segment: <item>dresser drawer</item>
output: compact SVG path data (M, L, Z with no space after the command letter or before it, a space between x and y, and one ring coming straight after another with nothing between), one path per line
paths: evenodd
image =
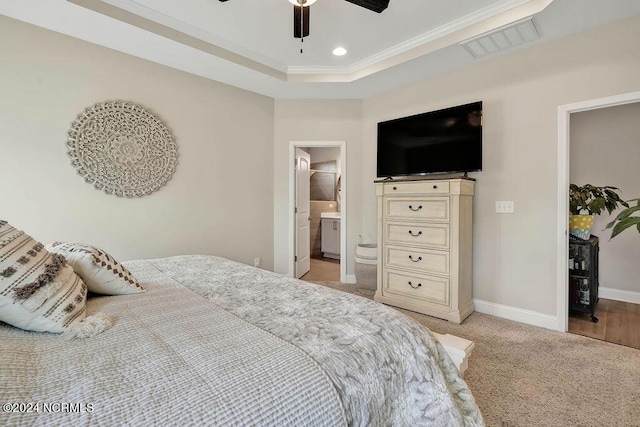
M396 183L384 183L383 193L386 195L401 194L446 194L450 192L450 185L448 181L435 181L406 182Z
M445 249L449 249L449 230L450 228L448 224L419 224L421 225L384 222L384 237L385 243L393 243L417 245Z
M409 268L422 271L445 275L449 275L449 252L445 251L417 250L386 245L385 248L385 262L388 267L405 268Z
M449 221L449 197L443 197L415 198L408 197L392 198L386 198L384 203L385 217L389 219L429 220L438 221Z
M449 279L433 276L408 273L389 269L385 270L384 285L384 292L387 293L399 295L413 299L420 299L445 305L449 305Z

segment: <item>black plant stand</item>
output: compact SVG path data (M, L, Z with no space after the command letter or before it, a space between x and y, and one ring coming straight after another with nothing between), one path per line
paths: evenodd
M597 323L598 319L595 315L595 311L598 300L598 292L599 284L598 280L599 264L599 240L597 236L592 235L589 240L583 240L570 234L569 249L569 310L589 313L593 322Z

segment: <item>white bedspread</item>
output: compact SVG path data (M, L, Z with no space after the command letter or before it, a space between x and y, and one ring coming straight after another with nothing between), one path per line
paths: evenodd
M349 425L360 426L468 426L483 425L482 417L471 393L444 349L423 326L393 309L363 298L283 276L220 258L204 256L189 256L148 261L168 276L249 322L297 346L319 362L333 382L344 404ZM128 265L133 271L139 267L136 262Z
M11 412L0 412L0 425L141 425L334 426L483 426L482 418L473 397L444 350L425 328L397 311L368 300L215 257L185 256L125 263L149 293L88 299L88 314L101 313L112 316L115 327L91 339L68 342L55 335L25 332L0 323L0 404L12 403ZM40 404L38 411L26 412L19 404ZM59 404L74 404L74 413Z
M0 323L0 404L7 405L0 413L0 426L42 425L57 426L115 426L190 425L247 426L332 426L345 424L344 410L335 388L319 365L298 348L240 319L171 280L146 262L136 262L134 273L149 292L144 294L89 298L88 314L99 312L111 315L116 322L113 328L93 338L69 342L56 335L26 332Z

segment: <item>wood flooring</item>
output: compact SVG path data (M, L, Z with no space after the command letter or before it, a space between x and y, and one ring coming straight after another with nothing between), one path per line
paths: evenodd
M310 259L311 266L310 271L300 278L301 280L308 281L340 281L340 261L326 258L319 259L315 258Z
M590 314L570 312L568 326L568 332L586 336L601 340L634 348L640 349L640 305L636 304L605 299L601 298L596 307L596 311L595 315L599 320L598 324L591 322Z

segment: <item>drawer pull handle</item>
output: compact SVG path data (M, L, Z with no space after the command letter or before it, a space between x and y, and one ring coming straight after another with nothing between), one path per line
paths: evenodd
M417 207L419 208L415 209L411 206L413 205L409 205L409 208L413 211L418 211L422 209L422 205L421 205Z
M419 282L417 286L414 286L411 281L408 282L408 283L413 289L417 289L423 285L420 283Z
M422 231L420 231L416 234L413 233L412 230L410 230L408 231L410 235L414 237L418 237L418 236L422 235Z
M418 262L422 260L422 257L420 256L419 255L418 259L413 259L412 255L409 255L409 259L413 262Z
M439 187L437 185L433 185L433 189L437 189Z
M394 185L393 190L397 190L397 186L396 188Z

